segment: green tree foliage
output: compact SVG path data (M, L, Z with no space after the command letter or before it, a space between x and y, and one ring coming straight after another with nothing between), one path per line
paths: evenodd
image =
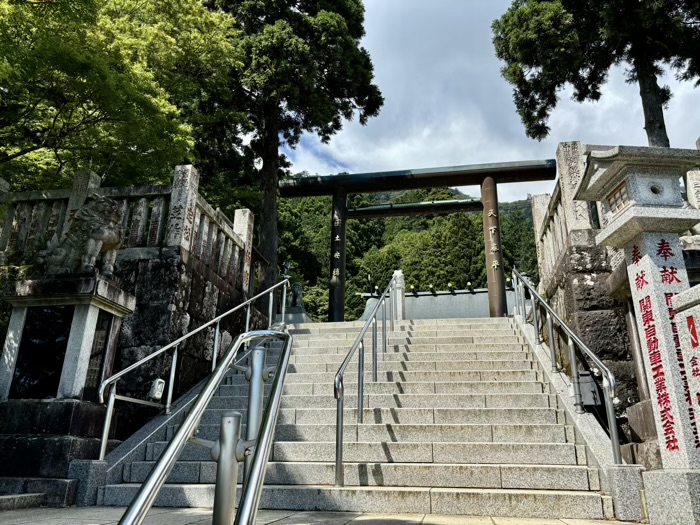
M166 0L155 2L136 0L64 0L49 2L18 0L0 0L0 173L11 181L15 188L45 186L51 178L55 185L61 183L60 176L88 166L114 183L155 182L169 179L174 164L194 160L195 139L211 118L203 109L211 97L222 96L221 89L239 65L234 40L237 33L230 15L208 10L200 0Z
M493 23L494 41L497 56L507 63L502 70L503 77L514 86L514 101L528 136L541 140L549 134L548 118L558 101L558 93L567 84L573 87L573 97L578 102L599 100L611 66L623 63L628 66L627 81L638 83L645 117L645 129L651 146L669 146L663 111L671 96L669 88L659 86L658 78L663 66L670 66L681 80L693 81L700 78L700 10L697 0L514 0L507 12Z
M238 41L244 65L237 78L235 97L250 120L254 137L250 145L255 158L261 161L259 173L263 198L261 212L258 217L260 250L272 266L266 277L267 285L276 280L278 253L277 182L281 165L279 150L282 141L294 148L304 132L316 133L324 142L341 129L343 121L359 113L359 121L364 124L370 117L377 115L383 102L379 89L372 83L373 69L368 52L359 45L364 33L364 7L361 0L218 0L216 4L235 17L242 34Z
M437 289L447 289L448 284L464 289L470 281L474 287L486 287L486 275L482 215L475 213L434 217L426 216L348 221L346 304L346 319L356 319L363 313L365 303L359 294L378 289L381 293L397 268L404 270L407 287L413 285L417 291L426 291L431 284ZM330 247L330 217L331 203L329 197L280 200L280 260L290 260L293 280L304 284L304 301L307 311L315 321L327 320ZM537 280L537 264L530 201L518 201L511 203L502 203L500 207L505 267L508 273L515 265ZM349 207L367 206L390 202L410 203L466 197L453 190L411 190L397 193L350 196Z

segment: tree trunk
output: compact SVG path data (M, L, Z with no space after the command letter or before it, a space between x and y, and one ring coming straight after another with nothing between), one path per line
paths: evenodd
M664 94L658 83L656 74L653 65L643 59L634 60L634 66L637 76L644 114L645 122L645 127L650 147L670 147L670 142L666 130L663 107L664 103L666 102Z
M269 263L262 285L263 291L277 283L278 275L278 258L277 254L279 241L278 232L278 214L277 205L279 158L279 139L277 113L276 108L267 110L265 116L265 126L262 143L262 166L260 171L263 193L262 208L260 222L259 250L262 255ZM264 311L267 315L267 303ZM268 303L266 296L264 302Z

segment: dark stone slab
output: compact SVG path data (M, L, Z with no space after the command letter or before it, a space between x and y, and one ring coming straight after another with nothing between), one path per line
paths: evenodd
M629 343L623 309L615 310L585 311L575 312L575 318L574 328L581 338L598 357L605 360L630 360Z
M627 412L628 422L630 427L632 439L638 442L642 442L657 439L657 431L653 412L653 408L651 400L646 400L635 404L627 408Z
M97 437L101 436L106 410L105 406L94 403L71 400L10 400L0 403L0 434L50 434L83 437Z
M85 438L70 436L29 435L1 435L0 440L0 476L7 477L29 477L66 478L68 474L68 467L70 462L75 459L94 459L98 457L100 440L96 438Z
M10 494L21 495L36 493L42 494L42 499L41 504L52 507L63 507L75 504L76 495L79 484L76 479L49 478L0 478L0 495L8 495Z

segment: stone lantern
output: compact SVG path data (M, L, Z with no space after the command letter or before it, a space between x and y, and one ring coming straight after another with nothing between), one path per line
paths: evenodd
M664 148L628 147L620 146L608 150L588 152L586 171L574 199L601 202L603 228L596 238L597 244L624 249L628 276L657 430L663 470L643 473L651 524L700 524L700 494L695 488L700 480L700 436L698 432L698 408L691 398L688 383L686 358L681 347L676 316L672 306L674 296L690 288L680 242L679 235L700 222L700 209L684 208L680 180L689 170L700 166L700 151Z

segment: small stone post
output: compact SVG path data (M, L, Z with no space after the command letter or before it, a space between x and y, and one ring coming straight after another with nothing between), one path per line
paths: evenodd
M394 274L396 286L395 290L396 296L396 302L397 306L395 314L395 320L406 320L405 289L405 282L404 275L402 270L395 270Z
M73 187L69 199L67 207L67 212L64 223L62 232L58 233L65 233L68 229L68 225L75 215L85 203L91 191L99 188L101 183L101 178L94 172L87 170L82 170L77 172L74 178Z
M643 473L651 525L685 525L700 522L700 492L694 489L684 495L677 476L686 477L689 469L700 469L700 439L695 405L690 395L688 380L688 363L680 345L678 321L673 306L673 297L688 289L689 285L678 234L700 221L700 210L683 208L679 180L687 171L700 163L700 152L692 150L627 147L620 146L606 151L593 151L588 154L588 167L576 197L581 200L600 200L606 226L596 238L597 244L625 249L628 275L637 321L637 327L644 354L644 362L653 408L664 470ZM685 500L694 501L693 505L680 505ZM700 479L699 471L693 480Z
M84 388L93 345L99 310L97 306L89 304L77 304L75 308L63 366L56 398L81 399Z
M168 223L166 233L166 246L181 247L189 251L192 243L194 222L198 192L199 174L192 165L176 166L172 188Z
M243 253L242 268L243 281L242 288L245 293L251 294L253 290L248 290L250 279L252 259L252 254L254 227L254 214L249 209L239 209L235 211L233 228L235 234L239 236L244 245Z
M17 306L13 307L4 344L3 350L0 359L0 401L7 400L14 375L15 368L20 344L27 314L27 306Z

